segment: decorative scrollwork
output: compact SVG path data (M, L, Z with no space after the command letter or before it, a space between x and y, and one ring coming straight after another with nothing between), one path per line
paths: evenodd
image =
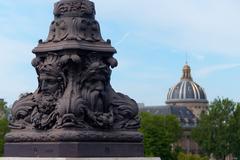
M46 130L54 128L58 128L73 127L85 129L111 129L133 129L139 128L138 109L136 102L124 95L116 92L111 88L110 81L111 71L110 67L115 66L116 60L111 57L105 57L93 55L81 56L75 53L62 55L60 56L54 53L50 53L45 57L38 57L34 59L32 63L35 68L38 75L39 88L32 94L28 94L23 97L13 105L13 116L12 127L21 129L22 128L32 127L39 130Z
M59 19L52 22L50 27L49 36L48 34L47 42L59 42L65 40L72 40L83 41L81 40L92 42L96 42L103 41L100 32L100 27L97 21L95 20L90 19L72 18L68 24L67 24L64 19L59 20Z
M61 1L55 4L54 15L60 17L58 16L66 15L70 14L72 17L75 13L76 14L79 16L94 16L95 14L95 10L94 3L89 1L90 0L74 0L70 1L66 1L62 2Z

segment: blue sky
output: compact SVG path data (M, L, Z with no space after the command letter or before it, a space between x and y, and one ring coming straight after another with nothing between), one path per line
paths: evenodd
M193 79L204 88L210 101L217 97L228 97L236 101L240 101L240 18L240 1L236 0L132 0L93 0L96 6L97 14L96 18L100 22L102 34L105 39L111 39L113 46L119 51L115 56L119 62L118 68L114 69L112 76L112 85L115 90L127 94L134 99L147 105L161 105L165 103L166 96L168 89L174 85L179 81L182 74L182 68L186 60L186 53L188 53L188 62L192 69ZM46 39L50 23L53 19L52 11L55 0L43 0L39 1L33 0L9 0L0 2L0 45L1 49L0 54L1 61L0 66L0 97L4 98L11 105L18 97L20 93L29 92L33 92L37 87L37 77L34 69L31 65L31 61L34 56L30 51L36 46L39 39Z

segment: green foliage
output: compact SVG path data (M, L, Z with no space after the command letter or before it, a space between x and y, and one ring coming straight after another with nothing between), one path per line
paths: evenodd
M0 115L1 113L0 120L0 157L1 157L3 153L4 139L5 134L7 133L9 129L8 128L8 120L6 118L7 110L6 103L2 101L0 101ZM4 117L3 115L4 113Z
M229 128L228 130L229 134L228 139L229 137L229 143L230 149L233 154L234 155L238 158L236 159L240 159L240 106L239 102L236 106L235 110L230 120L229 124Z
M180 160L207 160L210 158L206 157L200 157L199 155L189 154L180 153L179 152L178 157L177 159Z
M1 157L3 153L4 141L4 137L6 133L7 133L9 129L8 128L8 123L7 119L1 119L0 122L0 157Z
M240 134L236 135L236 132L231 132L229 131L230 127L230 123L232 123L231 127L232 126L239 128L239 125L237 126L238 121L233 120L234 118L233 114L234 115L239 118L240 113L237 113L236 107L236 103L228 99L215 99L210 105L207 113L201 115L200 120L198 125L194 130L193 128L192 135L193 139L197 142L206 154L209 155L212 153L217 159L223 159L232 152L233 149L231 148L230 139L233 135L234 134L238 137L240 138Z
M174 143L180 138L181 134L181 128L179 122L175 116L171 116L153 115L152 114L143 112L142 114L141 112L141 127L140 131L144 134L144 138L145 156L152 156L161 157L162 160L169 160L174 159L174 155L172 151L172 144Z
M0 119L1 119L7 116L9 111L9 109L7 107L6 102L5 102L1 100L0 101Z

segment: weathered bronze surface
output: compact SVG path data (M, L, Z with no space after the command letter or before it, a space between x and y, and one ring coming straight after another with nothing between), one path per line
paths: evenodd
M34 142L84 142L88 141L129 142L142 142L142 135L137 130L140 125L138 114L139 110L135 101L123 94L115 92L111 86L110 80L112 69L118 65L117 61L113 56L116 51L111 45L110 40L104 41L101 35L99 23L95 19L95 10L94 3L87 0L61 0L54 5L54 21L51 23L48 37L46 41L40 40L38 46L32 51L36 56L31 63L35 67L38 77L38 87L35 92L22 96L19 100L14 103L12 110L12 119L10 123L11 132L5 136L7 143Z

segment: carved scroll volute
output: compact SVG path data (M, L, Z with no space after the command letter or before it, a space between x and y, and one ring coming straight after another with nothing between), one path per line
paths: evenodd
M81 41L83 40L93 42L101 41L103 42L101 35L99 23L95 20L95 10L94 3L91 2L87 0L83 0L81 1L77 0L74 0L70 1L61 1L55 4L54 14L55 16L55 21L51 23L49 34L47 40L47 42L59 42L63 40L76 40Z
M47 42L59 42L65 40L73 40L94 42L103 41L100 31L100 27L97 21L84 18L64 18L66 19L56 20L51 24L49 34L47 40Z

